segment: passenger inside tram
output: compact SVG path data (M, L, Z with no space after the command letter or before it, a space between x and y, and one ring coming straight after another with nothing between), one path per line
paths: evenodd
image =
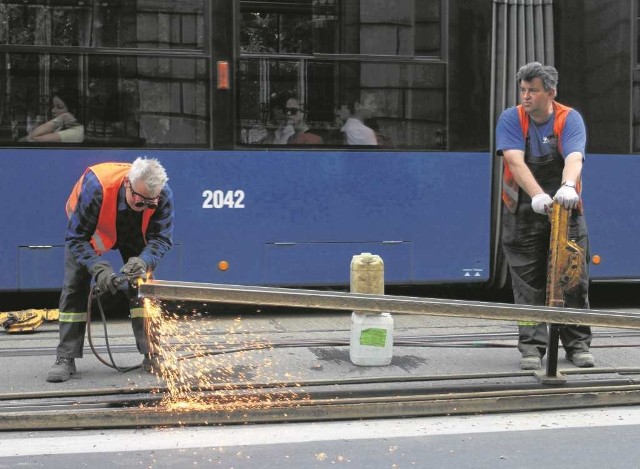
M273 143L299 145L314 144L318 145L323 143L323 138L311 131L305 120L305 111L301 105L297 97L290 94L284 94L276 104L275 112L280 118L280 124L278 129L276 129Z
M78 121L76 117L78 110L78 91L72 88L63 88L52 93L51 108L52 119L37 126L25 137L20 141L29 142L51 142L74 143L82 143L84 140L84 126Z
M376 112L377 108L375 101L375 96L371 93L363 93L359 101L352 102L349 106L352 115L347 119L341 130L344 136L346 145L366 145L377 146L378 142L375 131L366 125L365 121L373 118Z

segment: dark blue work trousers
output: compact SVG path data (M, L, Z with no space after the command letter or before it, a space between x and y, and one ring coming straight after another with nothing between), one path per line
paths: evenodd
M59 330L60 340L57 349L57 356L79 358L83 356L84 337L86 332L88 303L91 281L91 277L86 268L77 262L73 254L67 246L65 246L64 275L64 282L59 304L60 317L59 324ZM100 300L106 310L111 310L115 307L134 309L140 307L140 303L136 295L131 292L120 292L116 295L103 294ZM138 350L142 353L151 353L152 349L149 339L150 334L148 321L143 317L132 317L132 327ZM93 318L98 314L97 298L94 298L92 305ZM122 253L123 261L136 254Z
M520 201L516 213L510 213L503 204L502 219L502 245L510 270L514 300L516 304L544 306L546 302L546 288L551 224L548 217L535 213L531 207L530 199ZM565 306L569 308L589 308L588 290L589 286L588 261L589 255L588 236L586 223L583 215L574 210L570 219L569 238L584 249L585 257L583 272L578 285L565 293ZM519 333L518 348L523 356L545 356L549 336L547 324L526 323L519 323ZM564 325L560 327L560 340L568 355L589 350L592 334L589 326Z

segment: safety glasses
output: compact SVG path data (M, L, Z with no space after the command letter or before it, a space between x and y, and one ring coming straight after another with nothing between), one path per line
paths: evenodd
M148 198L137 192L133 190L131 183L128 180L125 184L131 192L134 199L134 203L135 207L139 208L146 207L150 209L156 209L158 206L159 196L152 198Z

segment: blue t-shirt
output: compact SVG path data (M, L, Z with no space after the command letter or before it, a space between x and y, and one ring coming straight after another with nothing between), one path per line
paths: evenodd
M516 106L504 110L499 119L496 129L496 151L515 150L525 151L525 142ZM563 158L574 152L580 152L585 157L586 132L582 116L573 108L567 115L561 141L562 154ZM534 158L547 155L549 150L546 144L548 137L552 136L555 117L555 111L548 121L539 125L529 118L529 133L531 148L531 153Z

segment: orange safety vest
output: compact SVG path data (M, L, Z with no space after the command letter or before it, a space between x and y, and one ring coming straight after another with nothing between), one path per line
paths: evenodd
M519 187L507 163L503 158L504 167L503 176L502 199L508 210L512 213L516 212L519 196ZM558 150L562 152L561 142L562 134L568 114L572 109L553 100L553 107L555 114L554 126L553 131L558 143ZM527 140L529 125L529 117L524 110L523 106L518 104L517 109L524 138ZM581 192L581 182L576 180L576 190L579 195ZM581 200L578 207L581 211Z
M74 211L75 211L85 175L90 170L95 174L102 187L103 193L103 198L95 231L90 242L98 255L102 255L114 246L117 240L116 217L117 213L118 193L131 167L131 163L117 163L113 162L98 164L87 168L75 185L66 203L66 211L68 219ZM146 233L150 219L155 210L147 209L143 211L141 232L146 245Z

